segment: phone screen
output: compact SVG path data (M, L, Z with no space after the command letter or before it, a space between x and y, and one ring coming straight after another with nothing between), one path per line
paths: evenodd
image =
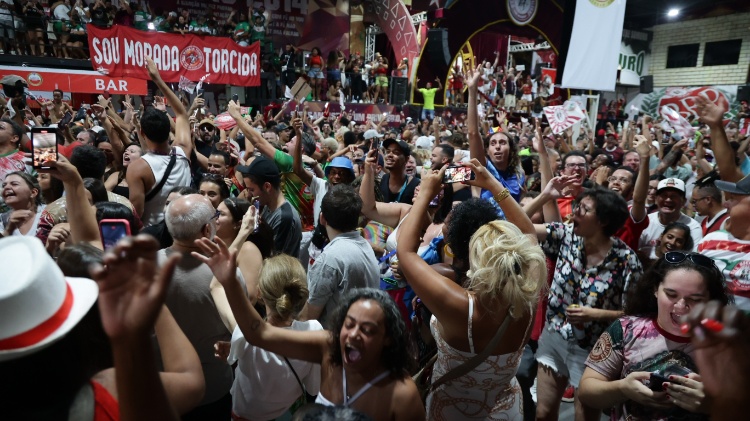
M43 163L51 161L57 161L57 152L56 129L54 128L42 127L36 128L36 127L32 129L31 139L33 150L33 168L51 168L48 166L43 166Z
M238 103L238 94L233 94L232 96L232 100L233 102Z
M63 128L67 127L70 123L73 117L72 113L68 111L64 115L62 119L58 122L58 126L59 128Z
M112 247L121 239L130 235L131 234L129 221L122 219L104 219L100 221L99 227L103 245L106 250Z
M448 166L444 174L443 183L447 184L466 181L475 179L475 175L472 170L468 167L458 166Z

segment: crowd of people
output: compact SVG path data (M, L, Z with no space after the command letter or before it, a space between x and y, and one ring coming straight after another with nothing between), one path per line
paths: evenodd
M0 118L0 263L13 277L0 283L0 374L3 413L11 419L65 419L74 411L94 411L96 419L266 420L279 418L405 420L529 419L556 420L565 394L575 402L576 419L598 419L604 409L615 419L740 419L750 390L748 246L750 239L750 169L747 103L739 121L724 121L724 109L702 97L695 98L699 115L694 137L684 138L663 128L658 116L639 115L620 131L611 123L602 131L552 133L542 119L510 121L501 109L492 109L492 118L480 118L484 66L465 69L467 114L460 124L434 116L389 127L386 120L357 123L345 114L312 121L305 109L283 110L274 117L246 115L235 101L227 106L235 127L223 131L203 109L202 97L182 98L163 82L154 63L147 58L150 77L160 91L152 105L136 110L129 97L104 99L80 112L62 101L62 91L44 106L42 116L20 112ZM31 168L31 126L52 127L58 135L58 159ZM125 237L105 251L103 239L111 222L127 227Z
M170 11L144 0L140 1L84 0L61 0L44 3L39 0L1 0L0 5L0 53L82 59L88 59L88 40L85 27L89 23L103 28L115 25L129 26L144 31L231 37L240 45L247 46L257 41L261 43L261 52L265 46L272 47L267 41L266 33L271 16L262 5L257 8L251 7L246 11L232 11L226 19L217 18L211 10L196 14L184 9Z

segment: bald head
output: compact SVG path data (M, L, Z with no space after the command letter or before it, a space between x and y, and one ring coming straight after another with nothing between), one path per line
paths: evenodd
M193 241L205 236L204 228L212 223L215 212L215 210L208 198L198 194L192 194L180 197L169 204L166 213L165 218L168 230L174 239L178 241Z

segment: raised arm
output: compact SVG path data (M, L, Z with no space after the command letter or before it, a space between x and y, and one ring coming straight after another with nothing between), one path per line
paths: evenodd
M700 119L710 127L711 131L711 145L722 180L733 182L738 181L743 178L743 173L735 162L735 154L728 142L726 134L723 125L724 110L720 107L702 96L697 96L696 101L700 115Z
M206 238L195 241L204 254L212 256L210 258L196 252L191 254L208 265L217 279L223 286L233 313L242 332L248 343L258 346L272 352L292 358L320 364L327 353L332 338L330 332L324 331L315 331L301 332L275 327L265 321L252 306L250 301L236 279L236 252L230 252L222 240L217 238L215 243Z
M260 135L242 116L240 112L240 106L233 101L230 101L228 105L228 111L230 116L234 118L238 126L245 136L246 140L249 140L255 148L259 150L263 154L273 160L276 150L276 148Z
M481 77L481 69L473 69L470 73L467 79L468 93L468 101L467 120L470 155L473 159L477 159L479 165L483 166L486 165L486 156L484 146L479 131L479 120L477 106L478 86L478 82Z
M191 137L191 132L187 113L185 108L179 98L162 79L154 62L150 57L146 57L148 71L152 80L157 86L159 90L163 93L171 107L175 115L175 127L174 140L172 145L181 147L188 158L190 157L193 149L193 143Z
M302 162L302 135L303 137L302 128L302 122L298 117L291 121L296 134L297 140L292 152L293 160L293 171L307 186L311 185L314 176L304 169Z
M631 209L631 216L635 222L640 222L647 216L646 207L646 200L648 192L648 187L650 175L649 166L649 162L651 146L650 141L644 136L638 135L634 137L636 141L635 146L640 158L640 165L633 192L633 205Z
M375 178L375 168L377 164L377 149L372 149L368 154L365 163L365 170L359 192L363 202L362 209L362 215L371 220L374 220L390 227L396 227L403 218L409 213L411 206L406 204L396 203L384 203L376 201L374 192L375 186L374 182Z

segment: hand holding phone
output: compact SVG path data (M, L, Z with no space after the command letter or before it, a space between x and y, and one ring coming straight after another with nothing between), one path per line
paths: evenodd
M33 168L42 169L49 169L50 167L46 165L42 165L46 162L57 161L57 129L48 127L33 127L31 132L32 152L32 164Z
M232 101L238 104L239 104L238 99L238 94L233 94L232 97Z
M446 168L443 178L442 182L445 184L475 180L476 175L470 167L463 166L459 166L451 165Z
M121 239L131 235L130 225L129 221L122 219L102 219L99 224L100 234L105 250L112 247Z

